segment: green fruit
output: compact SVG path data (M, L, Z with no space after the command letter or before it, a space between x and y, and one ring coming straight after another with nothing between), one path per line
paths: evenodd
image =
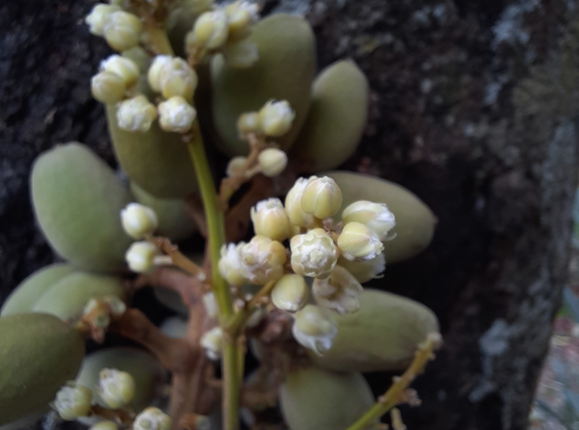
M70 274L54 285L39 298L33 309L34 312L40 312L52 314L65 321L75 319L81 316L84 309L91 298L102 298L108 296L116 296L122 299L124 298L124 291L121 278L109 276L78 272Z
M258 46L259 59L252 67L245 69L228 67L220 56L214 58L212 63L213 99L213 115L216 127L223 141L223 151L229 155L247 155L249 148L247 142L240 140L236 125L239 117L242 113L259 110L269 99L287 100L297 113L291 129L286 135L276 140L285 151L290 148L305 120L310 104L310 93L316 67L315 39L311 27L303 18L284 14L275 14L263 20L255 26L249 40Z
M313 85L311 107L304 125L289 156L299 159L301 166L311 171L316 171L336 168L347 160L355 151L362 136L367 121L369 97L369 89L368 82L364 74L352 60L343 60L329 66L318 75Z
M335 373L313 367L289 373L285 382L280 388L280 401L284 420L291 430L345 430L366 412L375 402L373 395L368 384L360 373Z
M158 199L141 188L135 183L131 183L130 188L137 202L149 207L154 210L157 216L159 224L155 231L155 235L164 236L175 242L183 240L191 236L196 230L195 225L191 218L187 215L184 201L180 199Z
M376 290L365 289L360 295L360 308L356 313L340 315L335 315L338 326L338 333L330 349L323 352L321 356L311 354L312 359L318 366L337 371L356 371L365 372L403 369L410 363L419 344L426 340L428 334L439 331L438 320L432 311L422 304L400 296Z
M48 241L55 251L73 264L89 270L113 272L122 270L125 265L124 255L132 240L123 231L120 219L120 212L131 200L130 194L111 169L86 146L76 143L71 143L55 147L38 157L33 167L31 182L31 190L34 209L41 228Z
M131 180L149 193L159 198L182 198L189 194L197 189L195 174L186 144L182 140L181 134L165 132L160 129L158 121L154 121L149 131L145 132L131 132L120 129L117 124L116 117L117 105L107 105L106 109L108 126L117 159ZM149 90L146 85L144 76L142 77L138 89L151 99Z
M95 395L94 399L102 406L107 406L96 390L99 380L99 372L105 368L115 369L128 372L132 375L135 381L135 395L132 404L137 412L150 405L155 398L162 384L165 373L163 368L154 357L145 351L129 347L115 347L94 352L87 356L82 363L76 382L91 389Z
M412 257L423 251L430 243L433 237L437 219L428 207L414 194L407 189L395 183L371 176L349 172L332 171L321 174L332 177L342 190L343 199L342 210L352 203L359 200L366 200L379 203L385 203L396 218L396 225L392 231L397 235L394 239L384 243L386 259L387 264L404 260ZM336 216L336 220L341 216L341 211Z
M81 364L85 351L84 341L78 332L70 328L57 318L51 315L31 313L12 315L0 318L0 425L16 420L40 409L53 400L57 391L67 381L75 377Z
M74 267L66 264L54 264L38 270L29 276L19 284L5 301L0 311L0 316L5 316L17 313L30 312L41 296L56 283L69 274L74 271Z

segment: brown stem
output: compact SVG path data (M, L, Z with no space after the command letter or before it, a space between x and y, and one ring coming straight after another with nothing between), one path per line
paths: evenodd
M127 411L120 409L108 409L96 404L91 407L91 415L95 415L106 419L112 421L119 423L132 423L135 417L135 415Z
M182 254L179 250L177 245L172 244L169 239L162 237L151 237L150 240L167 255L171 257L173 265L174 265L184 270L191 275L197 277L202 280L206 278L205 274L199 266Z
M132 282L131 289L136 290L149 286L156 286L166 288L175 291L179 293L184 304L188 307L192 307L197 303L204 292L204 288L202 282L198 279L173 268L167 267L161 267L151 274L141 275Z

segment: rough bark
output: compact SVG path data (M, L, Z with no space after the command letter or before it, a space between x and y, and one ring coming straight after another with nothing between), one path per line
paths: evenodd
M321 67L341 57L353 57L369 76L372 89L371 117L361 148L345 168L372 173L403 184L420 196L439 218L435 240L425 253L411 261L388 267L383 287L427 303L440 317L446 345L417 386L424 402L421 408L404 412L409 429L524 429L541 363L547 349L552 318L559 305L561 287L565 281L569 249L572 199L576 183L579 70L579 12L574 0L483 1L369 0L286 0L265 2L266 11L290 11L306 14L316 29ZM91 6L88 1L64 0L31 4L7 2L0 7L0 22L5 30L0 39L0 96L4 102L0 115L1 133L0 248L0 299L27 273L51 260L51 254L33 225L27 190L28 169L35 154L60 141L79 140L87 143L112 162L101 108L89 98L88 79L108 49L81 26L81 18ZM388 384L385 376L371 376L375 386Z

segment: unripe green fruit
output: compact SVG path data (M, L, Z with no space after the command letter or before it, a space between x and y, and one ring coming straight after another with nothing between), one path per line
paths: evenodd
M124 233L121 225L120 212L131 200L129 192L115 175L113 171L86 146L76 143L71 143L57 147L44 153L37 158L32 171L31 184L32 199L36 217L45 236L56 252L76 266L90 270L110 272L120 271L125 267L124 254L132 240Z
M280 388L280 401L284 420L291 430L345 430L366 412L375 402L372 392L368 384L360 373L338 373L326 371L315 367L311 367L290 373L285 382Z
M117 123L116 115L117 105L106 105L108 127L117 159L129 177L143 189L158 198L181 198L196 190L196 181L194 169L186 146L179 133L169 133L161 130L157 121L153 122L149 130L145 132L132 132L120 129ZM145 82L145 78L141 77L137 89L148 96L150 92Z
M137 202L154 210L158 220L158 226L154 233L159 236L164 236L175 242L183 240L192 235L197 230L193 221L187 214L184 201L180 199L161 199L155 197L141 188L134 181L130 186L131 191Z
M55 284L39 298L37 302L33 308L33 312L40 312L52 314L65 321L77 318L81 316L85 307L91 298L103 298L107 296L116 296L122 299L124 298L124 291L121 278L110 276L100 275L89 273L78 272L70 274Z
M338 333L329 350L323 352L321 356L311 354L311 358L318 366L338 371L356 371L365 372L403 369L410 363L419 344L425 341L429 333L439 331L438 320L432 311L422 304L406 298L377 290L365 289L359 296L360 308L356 313L335 315L338 327Z
M336 168L346 161L355 151L363 134L367 119L369 98L369 89L368 82L364 74L352 60L344 60L332 64L322 71L315 80L313 85L311 107L304 125L289 156L299 159L302 166L311 171L316 171Z
M31 312L34 306L45 292L62 279L74 271L74 267L71 265L58 263L41 268L26 278L17 286L4 303L0 311L0 316L5 316L18 313Z
M316 67L316 56L314 35L310 26L303 18L282 14L274 14L257 24L248 40L256 44L259 52L259 60L251 67L244 69L228 67L221 57L215 57L212 62L213 114L215 125L222 139L222 150L229 155L247 155L249 148L247 142L240 140L236 124L241 114L258 110L270 99L287 100L297 114L288 133L276 140L280 145L280 149L287 150L292 145L305 120L310 104L311 86Z
M340 219L341 213L348 205L359 200L366 200L378 203L385 203L396 218L396 225L392 230L396 235L395 239L384 242L384 252L386 256L386 263L389 264L408 259L422 252L431 242L437 220L431 210L414 194L407 189L395 183L368 175L338 171L323 173L334 179L342 191L343 201L341 210L335 217L336 221Z
M6 316L0 319L0 426L22 417L43 407L52 400L59 389L67 380L74 379L80 367L85 351L84 342L79 332L70 328L57 318L51 315L30 313Z
M106 407L106 404L96 390L98 386L100 371L105 368L128 372L133 376L135 383L135 397L131 403L136 411L140 411L151 404L158 393L160 387L163 382L164 370L155 358L145 351L129 347L115 347L94 352L87 356L84 360L76 381L79 384L90 388L94 394L94 398L100 406Z

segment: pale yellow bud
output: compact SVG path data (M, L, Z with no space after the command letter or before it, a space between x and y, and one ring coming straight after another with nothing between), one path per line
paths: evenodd
M113 104L119 102L124 98L126 91L126 86L122 77L110 72L104 71L92 77L91 82L91 92L94 98L98 101L107 104Z
M314 216L305 212L302 208L301 201L303 194L309 180L305 178L298 178L294 185L290 190L286 196L285 203L285 209L291 223L296 226L306 228L312 228L315 224Z
M312 288L314 298L317 304L324 308L332 310L340 314L351 313L358 311L360 306L359 301L359 296L363 289L360 283L344 268L337 265L328 278L324 279L315 279Z
M236 156L230 160L227 166L226 171L227 176L230 177L238 176L244 174L245 170L245 165L247 161L247 157L241 156Z
M121 212L121 221L124 231L130 236L135 239L141 239L147 235L153 233L158 226L158 219L153 209L137 203L129 203Z
M174 57L161 66L157 76L159 80L158 85L164 98L170 98L174 96L180 96L188 100L192 100L196 88L198 83L198 77L196 73L183 58ZM154 78L154 74L151 78Z
M55 400L52 405L61 417L62 419L70 421L88 415L90 411L92 402L92 391L88 388L70 381L57 392Z
M153 122L157 117L157 109L144 95L137 96L119 103L116 115L118 126L124 130L134 132L145 132L149 130Z
M210 50L221 48L226 43L228 36L228 21L227 16L222 10L215 10L217 11L205 12L196 21L193 29L196 41L204 47Z
M284 270L284 265L287 260L287 255L285 247L279 242L266 237L257 235L253 237L251 241L242 247L240 251L243 275L254 284L259 285L264 285L270 281L274 281L283 276Z
M276 137L282 136L290 130L296 113L292 110L288 101L284 100L269 100L259 111L261 126L264 133L269 136Z
M282 241L290 237L290 224L286 213L280 200L275 198L259 201L251 210L251 217L253 224L255 233L278 241Z
M166 55L157 55L154 59L149 68L147 73L147 77L150 88L154 91L160 93L161 91L161 81L160 76L162 68L169 63L170 63L173 57Z
M221 247L221 256L218 265L221 276L225 279L228 284L239 287L245 285L248 281L243 275L242 263L240 254L242 248L245 244L245 242L241 242L238 244L230 243Z
M230 40L238 40L249 36L250 32L250 27L259 20L259 5L245 1L239 1L226 6L224 10L227 16L228 20L229 36Z
M319 178L314 176L308 182L304 190L301 201L301 207L305 212L313 215L319 219L324 219L332 216L339 211L342 204L342 193L336 182L328 176Z
M222 52L227 65L234 68L248 68L254 65L259 59L259 52L256 44L248 40L243 40L238 42L225 45Z
M155 258L158 254L157 248L152 244L143 240L142 242L136 242L131 245L125 254L125 258L129 267L133 272L140 273L147 273L153 270L155 266L154 267Z
M116 5L97 4L93 8L89 14L85 17L85 22L89 27L89 32L94 35L98 36L102 36L103 34L105 24L109 17L113 12L119 11L122 9Z
M101 62L100 67L101 71L110 72L122 78L127 88L130 88L136 84L138 80L140 72L137 63L130 59L117 55L112 55Z
M279 175L286 168L288 161L287 154L283 151L279 149L275 148L269 148L260 152L258 156L258 161L261 171L265 176L269 177L273 177Z
M309 288L305 280L301 275L293 274L286 274L276 282L271 294L272 303L279 309L291 312L295 312L302 308L307 304L309 296Z
M364 283L374 279L381 278L386 266L385 254L381 253L373 259L364 261L352 261L348 260L341 255L338 261L338 264L348 270L360 283Z
M322 228L316 228L304 234L293 236L290 242L291 248L291 266L295 273L305 276L314 277L327 277L335 267L338 256L337 249L331 237Z
M240 135L242 138L245 134L252 133L256 133L260 132L261 128L259 113L255 112L249 112L241 115L240 116L237 123L237 127Z
M108 406L114 409L119 409L131 403L135 395L135 382L131 374L127 372L121 371L114 369L105 369L100 370L99 377L99 382L98 391L101 397Z
M105 38L110 47L118 51L122 51L130 49L138 45L142 31L142 24L139 18L135 15L125 11L119 10L110 14L104 23L103 32Z
M383 251L384 247L382 243L375 233L363 224L356 222L351 222L345 225L338 239L337 243L344 257L349 260L371 260L377 257Z
M361 200L351 204L342 212L342 219L345 224L352 222L358 222L364 224L368 227L378 236L381 241L385 241L388 237L389 233L396 224L394 214L388 208L386 204L377 203Z
M184 133L190 130L196 116L196 111L182 96L174 96L159 104L158 109L160 126L164 131L173 132Z
M139 414L135 419L133 426L133 430L171 430L172 421L170 417L166 414L162 412L159 408L153 407L148 407Z
M207 357L212 360L217 360L221 357L223 348L223 330L219 327L215 327L203 335L201 339L201 345L205 350Z
M296 313L292 329L292 333L296 341L305 348L312 350L318 354L330 349L338 331L336 320L331 313L317 306L307 304L304 308Z
M118 430L118 427L116 423L112 421L106 420L97 423L90 427L89 430Z

